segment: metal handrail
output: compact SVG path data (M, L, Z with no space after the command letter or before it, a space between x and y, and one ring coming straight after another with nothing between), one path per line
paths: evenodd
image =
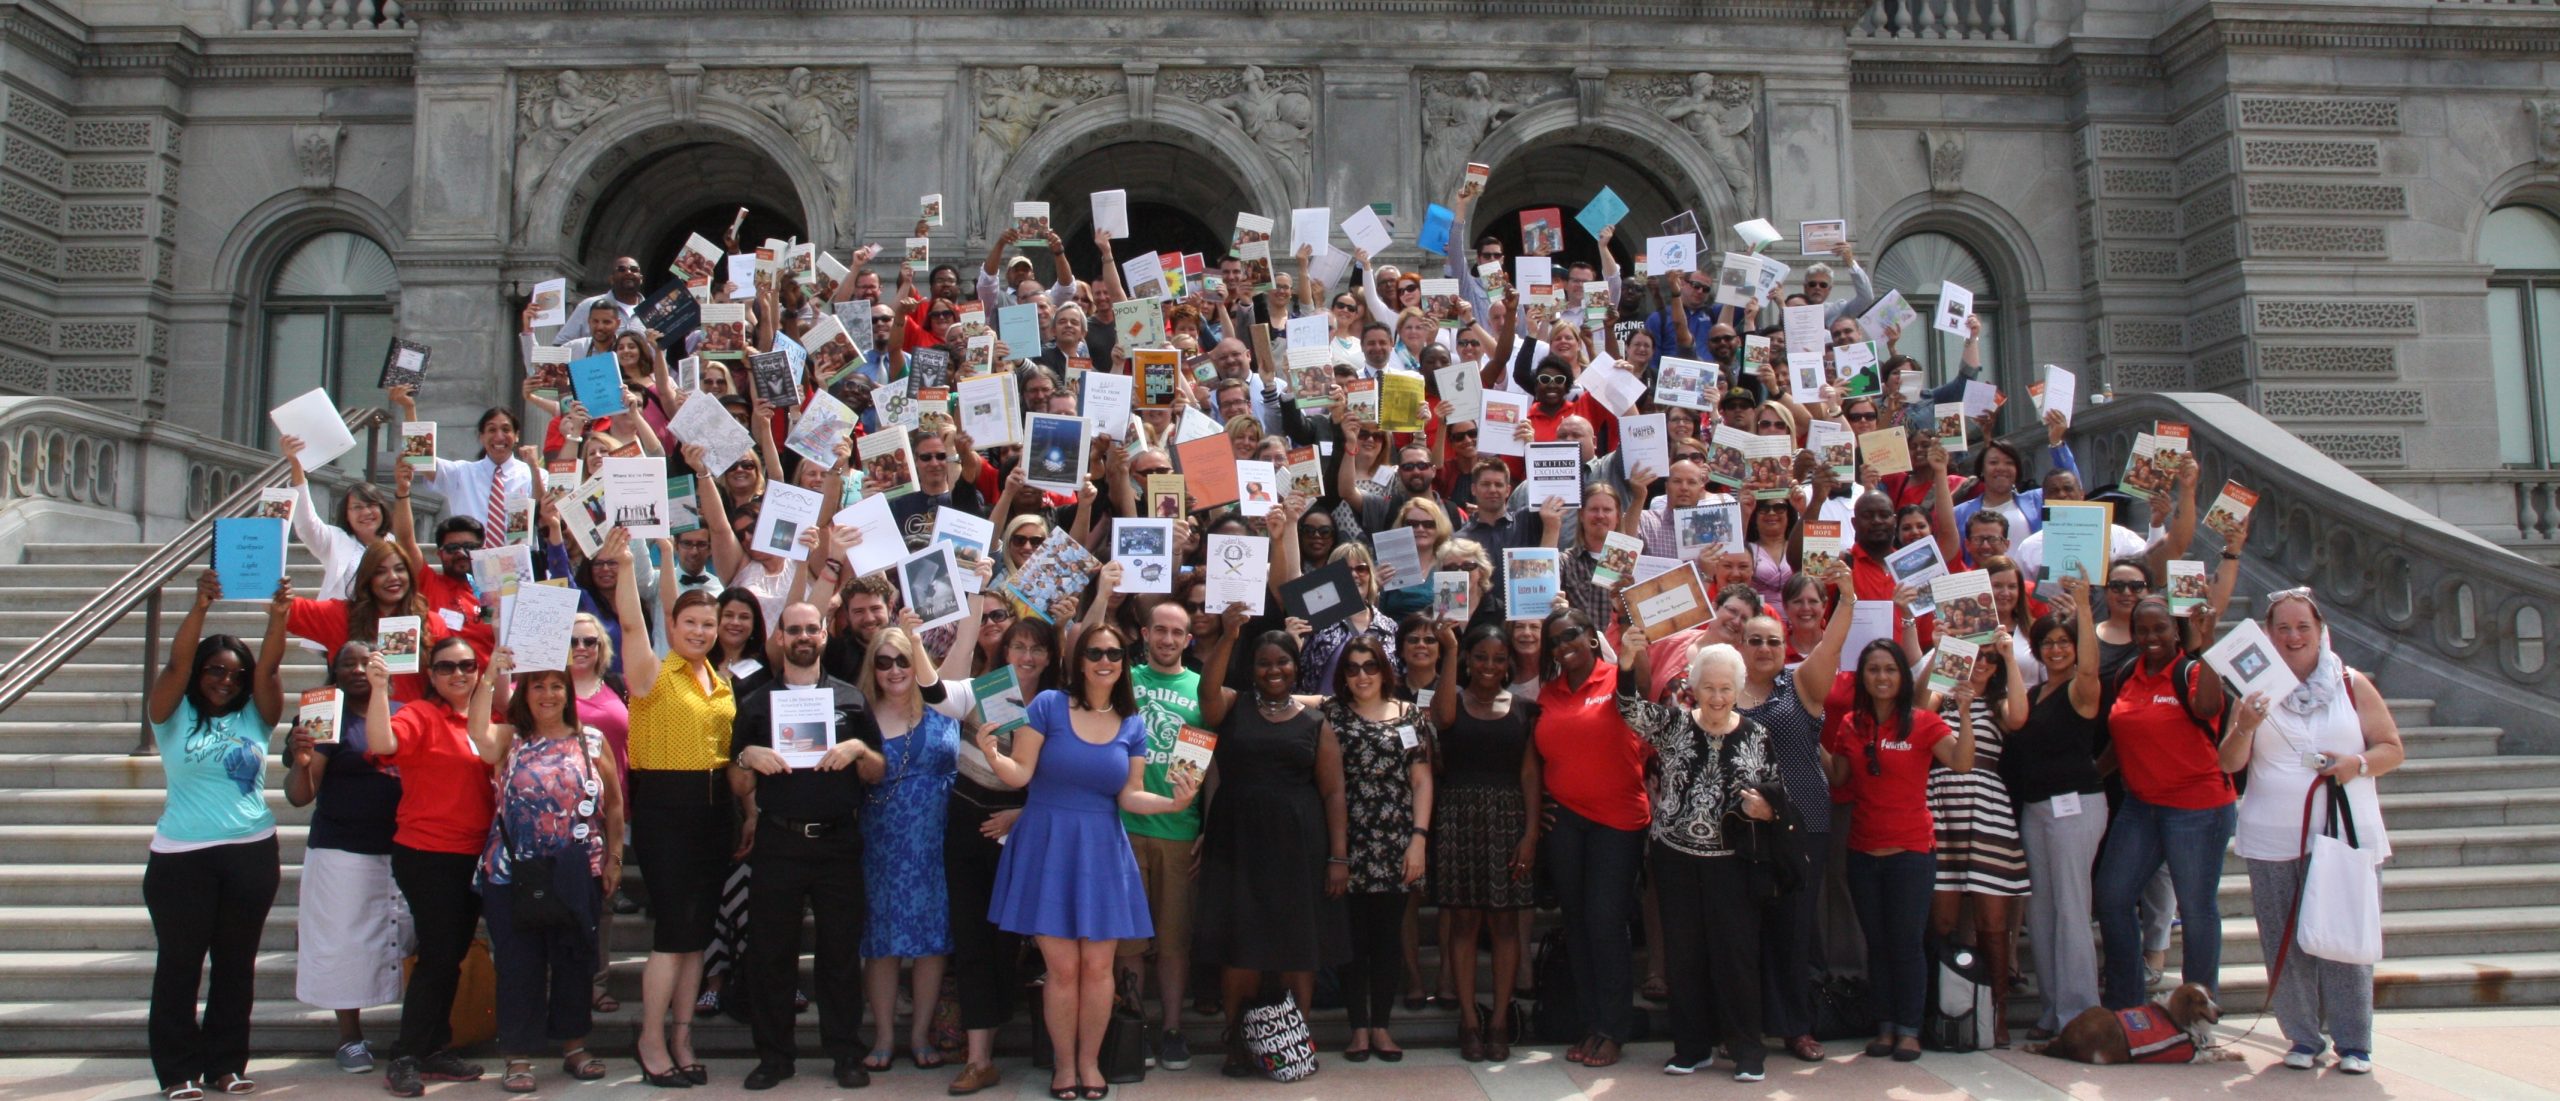
M277 485L288 474L292 460L281 456L245 478L233 493L208 508L198 519L0 669L0 713L7 710L133 610L142 606L146 619L141 669L145 696L156 673L162 588L179 572L198 559L212 543L215 519L247 514L260 499L261 490ZM378 435L390 414L378 408L357 408L342 414L348 430L365 432L368 480L380 451ZM145 708L136 755L152 752L151 725Z

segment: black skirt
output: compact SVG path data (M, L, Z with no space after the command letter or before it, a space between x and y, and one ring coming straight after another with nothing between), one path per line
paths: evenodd
M678 954L704 951L711 942L722 886L735 845L737 817L725 770L685 771L635 769L629 773L631 839L639 861L653 922L651 951Z

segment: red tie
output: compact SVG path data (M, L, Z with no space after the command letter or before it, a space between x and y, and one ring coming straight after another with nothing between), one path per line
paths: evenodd
M508 538L505 494L503 476L503 465L493 459L490 492L486 506L484 522L484 538L492 545L502 543Z

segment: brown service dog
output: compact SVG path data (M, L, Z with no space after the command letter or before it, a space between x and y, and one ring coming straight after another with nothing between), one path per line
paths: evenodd
M2221 1016L2220 1008L2203 984L2187 983L2138 1010L2117 1011L2095 1006L2069 1020L2051 1042L2025 1044L2021 1050L2094 1065L2116 1065L2137 1062L2182 1062L2201 1063L2242 1059L2239 1051L2209 1047L2210 1028ZM2136 1051L2137 1040L2127 1016L2153 1024Z

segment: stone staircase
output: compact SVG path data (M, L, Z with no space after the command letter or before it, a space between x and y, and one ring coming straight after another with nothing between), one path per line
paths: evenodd
M133 757L142 705L141 614L128 616L0 718L0 926L0 1051L141 1054L154 941L140 893L146 846L163 799L157 758ZM2432 701L2394 700L2411 761L2383 783L2396 857L2383 876L2388 961L2378 971L2379 1002L2388 1008L2560 1004L2560 756L2501 756L2498 728L2432 726ZM16 653L141 559L148 546L38 545L27 547L24 563L0 568L0 653ZM259 965L255 1044L268 1052L323 1052L334 1033L327 1014L291 1000L295 904L306 813L285 804L280 761L268 770L286 868ZM2253 1011L2263 999L2264 975L2244 876L2234 857L2221 884L2226 924L2224 1002L2234 1011ZM642 919L624 918L614 928L614 990L627 1009L599 1020L598 1035L608 1049L625 1046L647 937ZM1398 1013L1398 1036L1408 1045L1454 1042L1454 1012ZM216 607L207 628L254 638L265 626L260 606L242 601ZM295 646L285 662L288 692L319 684L324 668L317 655ZM192 569L173 580L164 597L163 631L173 631L192 596ZM705 1051L737 1054L747 1048L744 1029L725 1021L705 1025ZM396 1007L368 1012L369 1034L391 1036ZM294 578L307 592L318 585L317 571L295 550ZM1319 1033L1339 1032L1339 1011L1318 1014ZM1016 1049L1028 1034L1018 1020L1005 1041ZM815 1015L804 1014L805 1043L814 1044ZM1215 1036L1195 1017L1194 1041Z

